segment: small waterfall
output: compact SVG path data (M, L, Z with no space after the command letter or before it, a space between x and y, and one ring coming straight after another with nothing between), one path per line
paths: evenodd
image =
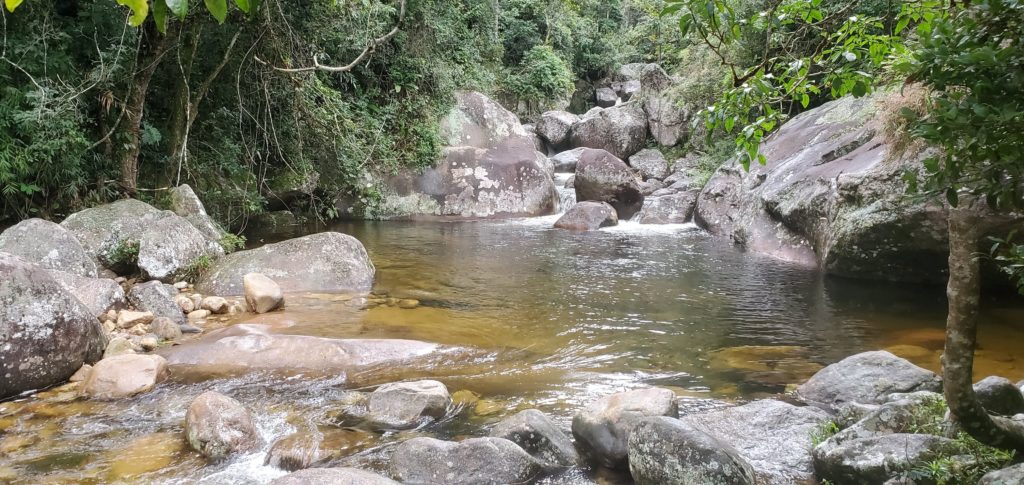
M571 173L561 172L559 173L555 173L553 178L559 197L559 204L558 213L563 213L566 211L576 203L576 196L574 188L565 188L565 183L575 174Z

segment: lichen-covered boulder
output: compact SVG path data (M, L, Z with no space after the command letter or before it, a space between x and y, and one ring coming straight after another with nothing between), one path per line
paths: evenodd
M375 270L363 246L357 239L341 233L326 232L266 245L255 249L240 251L224 256L213 263L195 285L200 293L224 296L244 294L243 277L250 273L261 273L272 279L286 292L331 291L368 291L372 286Z
M58 224L38 218L23 220L0 233L0 252L5 252L42 267L85 277L97 277L96 264L75 236Z
M184 218L201 232L208 241L219 242L227 233L208 215L202 202L187 183L170 189L171 209L175 214Z
M91 364L100 359L107 344L102 327L92 311L52 278L50 271L6 253L0 252L0 348L0 398L12 396L27 390L42 388L65 381L86 363Z
M195 398L188 408L185 419L185 432L187 440L192 448L211 459L221 459L234 452L253 450L260 444L260 438L250 413L237 400L216 392L208 391Z
M450 442L424 437L417 437L404 442L397 447L391 461L397 478L404 483L439 485L497 485L531 483L543 473L541 464L513 442L503 439L490 437L469 439L459 442Z
M698 194L697 191L686 191L666 195L645 197L642 209L635 219L642 224L680 224L690 221Z
M574 187L577 201L596 201L609 203L616 211L620 220L628 220L642 208L644 200L638 181L630 169L624 162L605 150L593 149L586 149L581 155L575 171Z
M949 439L933 435L896 433L849 440L837 446L825 446L825 442L813 450L814 466L817 478L836 483L881 484L939 456L945 450L951 449L954 443Z
M50 275L65 289L92 311L95 316L101 316L109 310L119 310L125 307L127 303L126 296L121 286L111 279L87 277L60 271L50 271Z
M650 134L661 146L674 146L685 140L688 135L689 115L686 110L679 106L678 96L674 96L672 92L673 81L658 64L648 64L641 69L640 76L641 91L639 97L643 99L643 107L647 117Z
M614 394L595 401L574 416L572 424L572 432L579 444L590 458L602 465L612 468L625 468L628 462L627 443L633 428L642 418L652 416L666 416L674 418L678 416L678 408L674 392L667 389L659 388L648 388Z
M354 468L310 468L289 474L271 481L269 485L399 485L395 481L377 474Z
M393 383L382 385L369 395L368 420L378 427L386 429L402 429L413 428L443 417L451 404L452 399L446 387L440 382L432 380Z
M93 399L108 400L126 398L150 391L159 383L163 381L168 377L167 364L165 359L158 355L123 354L103 359L94 366L83 387L83 393Z
M456 92L456 104L441 122L440 131L441 137L447 146L466 146L486 149L502 145L510 139L527 139L527 133L516 115L482 93L471 91ZM532 141L529 145L532 151Z
M140 236L138 242L139 248L137 264L143 275L150 279L169 282L176 276L205 260L223 255L224 251L220 245L207 239L200 230L183 218L175 215L168 215L152 222Z
M565 111L549 111L542 114L536 125L536 133L549 144L553 150L561 151L568 145L571 132L572 126L579 121L579 116Z
M628 441L629 466L632 477L638 485L688 485L692 484L737 485L753 485L757 483L750 467L732 447L709 434L677 419L665 417L650 417L640 420L634 427Z
M829 408L834 409L845 403L878 404L886 402L888 396L893 393L907 393L919 391L941 392L942 388L941 379L935 373L917 366L886 351L872 351L853 355L826 367L797 388L796 393L800 398L810 403Z
M123 199L112 203L87 209L68 216L60 225L76 237L91 258L107 268L115 268L122 262L112 259L115 249L125 244L132 243L137 244L142 235L153 222L166 216L165 213L141 201L133 199Z
M130 289L127 296L129 301L137 310L151 313L156 317L164 317L179 325L185 325L187 321L180 306L174 301L179 292L171 285L156 281L151 281L143 284L137 284Z
M606 202L584 201L575 204L568 210L555 222L554 227L564 229L579 231L591 231L606 227L614 226L618 224L618 217L614 208Z
M575 172L580 157L587 148L582 147L566 151L561 152L551 157L550 158L553 163L556 172Z
M643 149L633 155L629 158L629 165L634 168L643 180L655 179L660 180L664 179L670 174L668 162L660 150L656 149Z
M565 433L545 414L535 409L529 409L520 412L500 422L491 429L489 436L506 439L518 445L543 464L549 470L575 466L579 464L581 460L569 436Z
M584 147L606 150L621 159L626 159L643 148L646 142L647 130L647 122L645 113L640 105L635 102L628 102L620 105L604 109L582 117L580 121L573 126L569 143L573 147Z

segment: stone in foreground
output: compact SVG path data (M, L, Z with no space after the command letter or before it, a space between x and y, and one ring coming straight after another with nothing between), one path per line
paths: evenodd
M249 273L244 276L242 280L245 299L250 309L257 314L265 313L284 307L284 295L280 286L270 278L263 274L259 273Z
M398 483L385 477L369 472L353 468L313 468L295 472L271 481L269 485L398 485Z
M543 464L548 469L555 469L574 466L579 464L581 460L570 438L545 414L535 409L529 409L520 412L498 423L489 433L490 437L502 438L514 442Z
M632 429L643 417L658 416L678 417L678 409L675 395L671 390L660 388L648 388L612 394L592 403L574 417L572 424L572 431L578 443L593 460L604 466L623 469L627 466L627 442Z
M83 389L84 394L93 399L108 400L127 398L150 391L159 383L165 380L168 376L167 363L163 357L156 355L123 354L103 359L95 365L85 382Z
M614 226L618 224L618 217L614 208L606 202L584 201L574 205L563 215L555 222L554 227L557 228L578 231L590 231L597 230L601 228Z
M872 351L854 355L826 367L817 373L809 380L797 388L796 393L802 399L810 403L835 410L844 403L879 404L884 403L888 394L921 391L942 392L941 380L936 374L913 364L886 351Z
M754 474L750 467L731 446L700 430L679 420L667 417L649 417L641 420L633 429L628 441L629 469L637 485L688 485L692 484L755 485Z
M415 381L385 384L377 388L369 397L369 420L379 427L390 429L404 429L413 428L444 416L452 401L447 388L440 382L432 380Z
M307 468L319 458L320 445L323 438L319 432L311 431L304 431L291 434L277 440L268 452L263 464L289 471L294 471Z
M953 443L952 440L936 436L923 434L906 434L898 433L850 440L836 446L819 445L813 452L814 466L818 478L828 480L832 483L880 484L938 456L943 449L949 449Z
M530 483L542 473L542 465L513 442L504 439L489 437L468 439L457 443L423 437L404 441L393 454L392 462L397 478L404 483L448 485L500 485L518 483Z
M208 458L216 460L221 459L234 452L252 450L258 446L260 439L250 413L238 401L217 392L209 391L197 397L188 408L185 420L185 433L190 446Z

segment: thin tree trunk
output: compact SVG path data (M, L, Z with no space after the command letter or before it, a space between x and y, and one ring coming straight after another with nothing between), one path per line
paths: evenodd
M982 219L968 203L951 210L949 218L949 276L947 289L948 309L945 349L943 360L944 394L952 416L964 431L982 443L999 448L1024 450L1024 424L1003 417L989 415L978 401L973 389L973 361L977 338L978 315L980 304L980 267L977 255L979 240L983 233Z
M129 88L131 93L127 101L124 131L128 139L125 146L120 153L121 179L121 187L129 195L135 195L139 173L138 166L138 159L141 147L141 126L150 82L169 44L168 37L172 35L170 26L166 34L160 35L151 22L147 22L137 56L136 67Z

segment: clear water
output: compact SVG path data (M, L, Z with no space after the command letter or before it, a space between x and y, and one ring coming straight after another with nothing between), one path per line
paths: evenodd
M597 397L638 386L661 385L677 391L687 412L733 401L780 395L822 366L859 351L886 348L936 370L946 309L942 288L884 284L824 277L817 271L744 252L689 225L646 226L626 221L617 227L585 234L552 229L553 216L509 221L344 223L329 227L292 227L278 232L256 229L248 236L254 246L327 228L353 235L364 243L378 269L374 293L421 301L415 310L384 306L355 311L333 295L290 295L287 311L247 321L290 324L283 332L327 337L416 339L477 349L474 359L440 359L418 367L390 369L370 375L317 377L254 375L190 382L167 382L148 395L112 403L92 403L55 392L0 405L0 482L98 483L111 481L173 483L264 483L284 472L262 465L265 452L275 438L312 425L325 434L326 465L353 465L385 472L392 445L411 436L428 435L450 438L486 434L486 428L506 415L531 407L545 410L566 426L575 410ZM383 382L427 377L443 381L451 391L468 390L480 395L481 402L454 407L444 421L419 430L384 435L334 426L329 415L348 388L368 389ZM207 389L216 389L243 401L256 414L266 445L259 451L210 465L186 448L180 431L189 401ZM1024 312L1020 307L990 304L984 313L977 369L979 377L992 374L1024 379ZM621 483L628 478L590 470L575 470L551 483ZM32 442L4 453L3 448L19 439Z

